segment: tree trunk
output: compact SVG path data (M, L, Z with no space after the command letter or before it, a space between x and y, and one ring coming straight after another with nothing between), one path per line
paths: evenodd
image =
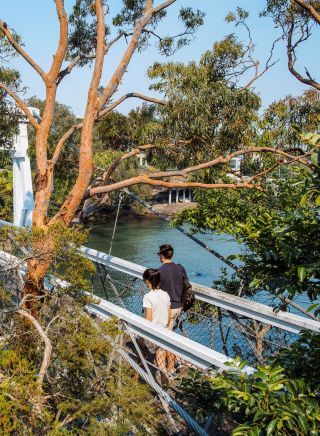
M54 233L48 234L48 228L46 228L41 241L38 240L32 243L32 250L33 258L29 259L27 263L27 271L25 277L23 289L21 295L21 299L25 298L24 308L30 309L34 317L42 303L45 292L44 285L44 279L51 264L53 255L55 239Z

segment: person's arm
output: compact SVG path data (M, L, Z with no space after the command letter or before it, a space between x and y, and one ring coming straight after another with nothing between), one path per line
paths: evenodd
M152 308L146 308L146 320L152 321Z
M169 326L171 317L171 304L169 304L168 309L168 319L167 328Z
M152 306L150 300L149 302L148 294L144 296L143 301L143 307L145 310L145 315L147 320L152 321Z

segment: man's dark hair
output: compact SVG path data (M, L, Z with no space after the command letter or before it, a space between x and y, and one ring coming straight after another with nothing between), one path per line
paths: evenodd
M169 244L164 244L159 247L159 251L158 255L160 256L161 255L166 259L171 259L173 256L174 251L173 247Z
M152 289L156 289L160 288L160 274L158 270L156 269L146 269L143 274L143 280L145 281L147 280L152 285Z

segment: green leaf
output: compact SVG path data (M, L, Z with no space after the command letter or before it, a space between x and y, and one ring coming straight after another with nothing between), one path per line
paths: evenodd
M258 410L255 414L253 418L253 423L255 423L261 416L265 416L266 414L263 410L259 409L261 410Z
M311 305L305 310L308 312L310 312L319 307L320 305L319 303L316 303Z
M269 436L271 435L277 423L277 419L275 419L271 421L268 426L266 430L266 435Z
M299 281L302 282L303 282L306 276L306 274L307 272L305 267L303 266L298 266L298 271L297 269Z
M234 13L232 12L230 12L226 15L225 20L227 23L234 22L236 19L236 17Z
M318 150L317 152L313 152L311 155L311 162L316 166L318 166L320 162L320 154Z
M308 425L306 420L304 416L303 415L299 415L298 417L298 421L299 421L301 427L305 433L306 434L308 434Z
M308 202L309 198L311 195L313 191L314 190L309 190L311 191L306 192L302 197L300 201L300 206L305 206Z
M314 134L309 141L311 145L312 145L316 146L320 141L320 134Z

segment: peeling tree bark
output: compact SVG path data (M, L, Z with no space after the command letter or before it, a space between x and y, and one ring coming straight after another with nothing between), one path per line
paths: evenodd
M37 331L41 339L45 346L43 358L39 372L38 377L38 384L41 390L42 389L43 381L48 367L50 362L52 350L52 345L47 335L39 323L36 318L26 311L22 309L18 309L17 313L25 318L33 324Z

